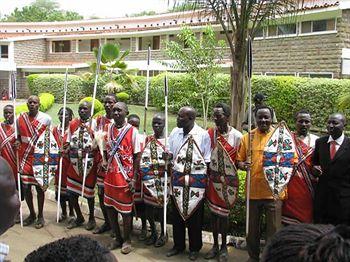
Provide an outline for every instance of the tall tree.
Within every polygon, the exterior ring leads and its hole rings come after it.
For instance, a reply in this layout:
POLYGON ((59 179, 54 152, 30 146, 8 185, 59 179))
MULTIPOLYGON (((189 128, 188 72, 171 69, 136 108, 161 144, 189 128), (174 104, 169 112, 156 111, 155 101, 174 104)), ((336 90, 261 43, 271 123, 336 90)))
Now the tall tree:
POLYGON ((202 37, 198 39, 193 31, 187 27, 182 28, 181 33, 177 36, 180 41, 171 41, 167 43, 166 51, 169 57, 177 61, 175 65, 176 69, 186 70, 192 77, 195 83, 197 92, 193 92, 192 96, 201 100, 204 123, 204 127, 207 128, 207 121, 209 106, 212 102, 211 99, 214 95, 215 88, 213 88, 215 80, 215 76, 220 70, 220 63, 222 63, 223 53, 225 45, 225 41, 217 41, 214 30, 211 26, 207 26, 204 30, 202 37))
POLYGON ((15 7, 14 11, 10 14, 5 16, 2 20, 4 22, 31 22, 54 21, 63 21, 80 20, 84 17, 76 12, 72 11, 67 11, 59 9, 59 5, 56 1, 52 0, 36 0, 29 5, 24 7, 20 9, 15 7))
POLYGON ((231 124, 237 128, 241 129, 241 123, 244 116, 246 96, 246 87, 244 86, 246 54, 247 39, 249 35, 253 40, 257 31, 265 24, 272 19, 286 16, 287 10, 290 15, 294 13, 302 6, 303 0, 175 0, 175 5, 191 4, 195 10, 199 8, 198 15, 205 16, 214 16, 224 32, 230 49, 232 66, 230 71, 231 75, 231 110, 232 108, 231 124))

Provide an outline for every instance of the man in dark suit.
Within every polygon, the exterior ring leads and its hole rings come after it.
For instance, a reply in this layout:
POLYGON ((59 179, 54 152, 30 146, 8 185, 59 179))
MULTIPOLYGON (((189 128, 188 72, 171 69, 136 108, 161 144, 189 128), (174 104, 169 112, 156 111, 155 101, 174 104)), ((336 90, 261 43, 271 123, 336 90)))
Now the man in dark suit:
POLYGON ((316 142, 313 158, 313 165, 321 167, 322 173, 320 176, 315 192, 314 215, 314 223, 333 224, 345 224, 350 225, 350 139, 344 135, 344 128, 346 125, 346 121, 345 116, 339 113, 336 113, 329 116, 327 124, 328 135, 320 138, 316 142))

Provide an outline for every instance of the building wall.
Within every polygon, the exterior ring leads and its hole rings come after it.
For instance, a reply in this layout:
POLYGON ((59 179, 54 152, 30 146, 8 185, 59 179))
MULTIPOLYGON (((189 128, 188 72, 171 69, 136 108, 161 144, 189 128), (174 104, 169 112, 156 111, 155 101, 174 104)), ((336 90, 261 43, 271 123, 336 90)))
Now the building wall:
POLYGON ((38 40, 34 40, 16 41, 14 44, 14 59, 17 66, 20 65, 36 64, 36 63, 45 61, 47 52, 46 43, 45 39, 36 39, 38 40))
POLYGON ((335 33, 330 34, 303 36, 289 37, 259 40, 255 40, 253 44, 253 69, 255 73, 265 73, 269 72, 280 73, 325 72, 332 72, 336 78, 340 76, 341 52, 341 41, 339 35, 335 33))
POLYGON ((341 44, 343 48, 350 48, 350 9, 346 10, 343 10, 342 13, 342 17, 339 21, 338 26, 337 25, 339 35, 341 39, 341 44))

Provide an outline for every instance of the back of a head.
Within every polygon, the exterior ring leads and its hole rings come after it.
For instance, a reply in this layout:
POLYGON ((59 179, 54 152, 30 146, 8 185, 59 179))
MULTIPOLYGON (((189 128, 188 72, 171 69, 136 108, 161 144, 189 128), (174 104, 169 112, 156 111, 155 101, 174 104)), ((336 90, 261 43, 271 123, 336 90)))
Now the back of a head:
POLYGON ((97 241, 85 236, 74 236, 72 237, 59 239, 59 240, 49 243, 41 247, 27 255, 24 262, 45 262, 43 261, 58 262, 64 261, 73 262, 106 262, 117 261, 113 254, 109 250, 98 243, 97 241))
POLYGON ((301 251, 299 255, 300 261, 305 262, 346 262, 350 261, 350 227, 344 225, 340 225, 335 228, 331 231, 324 234, 316 239, 311 243, 307 244, 301 251))
POLYGON ((307 243, 311 243, 321 235, 330 231, 334 228, 332 225, 325 225, 303 224, 297 225, 292 225, 284 227, 273 236, 265 248, 262 257, 262 262, 299 262, 298 255, 307 243))

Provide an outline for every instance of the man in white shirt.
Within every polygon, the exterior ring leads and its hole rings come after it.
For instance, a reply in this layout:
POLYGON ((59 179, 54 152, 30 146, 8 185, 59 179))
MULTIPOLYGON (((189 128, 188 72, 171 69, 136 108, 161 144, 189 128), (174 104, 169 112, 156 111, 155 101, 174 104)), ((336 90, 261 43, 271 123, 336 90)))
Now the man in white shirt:
POLYGON ((185 250, 186 246, 185 241, 185 228, 188 227, 189 240, 190 260, 197 260, 198 253, 202 246, 202 233, 201 235, 203 217, 204 205, 203 205, 207 180, 207 167, 210 162, 210 149, 211 145, 210 138, 207 132, 195 123, 196 113, 194 108, 186 106, 180 109, 177 118, 177 127, 172 132, 169 137, 169 149, 173 156, 172 193, 173 212, 172 216, 173 226, 174 246, 167 254, 168 257, 176 255, 185 250))
POLYGON ((314 223, 331 224, 343 224, 350 225, 350 143, 350 139, 344 135, 344 129, 346 125, 346 120, 344 115, 340 113, 336 113, 329 116, 327 123, 328 135, 320 138, 316 141, 315 150, 313 156, 313 166, 321 166, 322 174, 319 179, 315 192, 314 213, 314 223))

